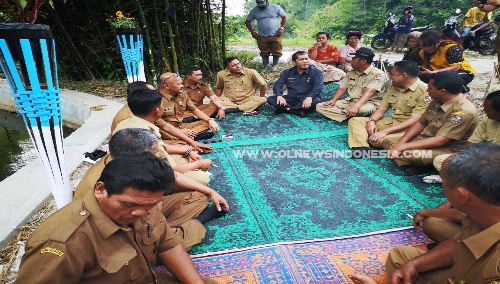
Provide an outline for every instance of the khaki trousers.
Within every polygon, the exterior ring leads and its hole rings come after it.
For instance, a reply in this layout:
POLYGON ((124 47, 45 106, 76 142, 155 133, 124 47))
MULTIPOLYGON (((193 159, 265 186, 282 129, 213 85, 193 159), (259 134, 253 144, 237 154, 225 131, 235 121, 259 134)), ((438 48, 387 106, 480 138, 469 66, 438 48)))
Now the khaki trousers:
POLYGON ((241 111, 246 112, 250 112, 265 104, 267 101, 265 97, 259 97, 255 96, 243 103, 239 104, 235 103, 228 98, 224 96, 219 97, 221 98, 224 108, 228 109, 231 108, 239 108, 241 111))
MULTIPOLYGON (((336 121, 341 122, 347 119, 346 113, 356 102, 345 100, 338 100, 334 106, 328 107, 324 106, 322 102, 316 106, 316 111, 321 114, 331 119, 336 121)), ((360 107, 356 116, 360 117, 367 116, 374 112, 377 107, 372 102, 368 102, 361 107, 360 107)))
MULTIPOLYGON (((435 157, 444 154, 452 154, 454 151, 445 145, 446 146, 437 147, 429 149, 419 149, 407 151, 403 152, 404 157, 393 160, 398 166, 409 165, 414 165, 422 167, 425 166, 432 165, 435 157)), ((384 149, 388 150, 391 146, 399 140, 399 138, 395 138, 387 137, 382 145, 384 149)), ((420 140, 428 137, 418 136, 413 139, 409 142, 420 140)))
MULTIPOLYGON (((195 171, 190 171, 183 174, 198 182, 204 185, 207 185, 210 181, 209 175, 204 171, 194 170, 195 171)), ((170 156, 175 163, 178 164, 189 163, 193 161, 189 158, 184 158, 182 155, 178 154, 172 154, 170 156)), ((175 164, 170 166, 175 167, 175 164)))
MULTIPOLYGON (((410 260, 426 253, 425 251, 417 249, 412 247, 398 246, 391 250, 387 259, 385 267, 387 276, 390 283, 390 277, 395 270, 410 260)), ((428 272, 420 273, 417 279, 413 283, 423 284, 436 283, 448 283, 447 281, 449 273, 448 270, 450 269, 439 269, 428 272)))
POLYGON ((422 228, 424 233, 431 239, 439 243, 447 240, 453 237, 462 231, 462 224, 454 223, 440 218, 434 217, 429 217, 424 220, 422 224, 422 228))
MULTIPOLYGON (((219 110, 218 109, 216 105, 212 102, 208 103, 210 104, 202 104, 198 106, 197 107, 197 108, 208 116, 210 117, 215 113, 219 110)), ((189 117, 195 115, 190 111, 186 110, 184 113, 183 119, 184 118, 189 117)))
POLYGON ((271 55, 273 55, 273 57, 281 57, 282 55, 282 36, 278 36, 274 35, 276 36, 258 36, 257 43, 258 47, 260 51, 260 56, 263 57, 271 55))
POLYGON ((442 154, 444 155, 440 155, 434 158, 433 164, 436 169, 436 170, 440 171, 442 166, 442 163, 452 154, 442 154))
MULTIPOLYGON (((202 133, 209 129, 209 126, 207 121, 200 120, 195 122, 187 123, 180 123, 166 122, 180 129, 191 129, 196 131, 200 133, 202 133)), ((167 133, 160 129, 160 133, 166 144, 186 144, 187 143, 167 133), (181 143, 178 143, 178 141, 181 141, 181 143)))
MULTIPOLYGON (((368 133, 366 130, 366 125, 370 119, 366 117, 353 117, 348 122, 348 144, 350 148, 369 147, 368 139, 369 137, 368 133)), ((399 124, 400 122, 389 117, 387 118, 383 118, 376 122, 377 130, 382 130, 399 124)), ((373 146, 383 148, 384 140, 390 138, 399 140, 404 134, 404 130, 403 132, 392 133, 385 136, 380 142, 376 144, 372 144, 373 146)))

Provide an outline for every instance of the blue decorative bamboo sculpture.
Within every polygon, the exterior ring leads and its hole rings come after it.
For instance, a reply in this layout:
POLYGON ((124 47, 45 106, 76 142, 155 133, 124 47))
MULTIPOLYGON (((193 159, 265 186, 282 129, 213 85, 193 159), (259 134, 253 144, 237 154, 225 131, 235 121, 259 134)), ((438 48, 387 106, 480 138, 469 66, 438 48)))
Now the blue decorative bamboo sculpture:
POLYGON ((117 28, 115 30, 117 35, 117 39, 120 49, 123 61, 127 75, 128 82, 131 83, 137 81, 146 81, 144 70, 143 53, 143 43, 142 30, 135 28, 117 28))
POLYGON ((65 162, 62 131, 62 118, 60 93, 57 70, 55 44, 49 27, 45 25, 21 24, 9 24, 1 23, 0 28, 0 64, 12 91, 16 104, 23 118, 29 133, 40 158, 53 193, 57 206, 61 208, 72 200, 72 191, 65 162))

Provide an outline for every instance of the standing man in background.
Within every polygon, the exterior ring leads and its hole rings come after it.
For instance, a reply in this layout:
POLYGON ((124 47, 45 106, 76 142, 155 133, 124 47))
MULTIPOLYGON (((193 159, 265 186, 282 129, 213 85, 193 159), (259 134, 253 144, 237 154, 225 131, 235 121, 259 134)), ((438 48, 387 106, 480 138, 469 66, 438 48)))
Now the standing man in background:
POLYGON ((403 48, 407 40, 408 35, 411 31, 412 27, 412 23, 414 19, 412 12, 413 7, 409 5, 404 7, 404 12, 403 16, 399 19, 398 26, 395 37, 391 46, 389 53, 397 53, 399 49, 403 48))
POLYGON ((286 12, 279 6, 275 4, 269 4, 268 0, 256 0, 257 7, 253 8, 248 15, 245 23, 253 38, 257 39, 257 42, 263 62, 265 72, 269 70, 269 57, 272 53, 273 59, 273 64, 270 71, 276 71, 279 59, 282 54, 282 35, 287 22, 286 12), (253 30, 251 23, 254 19, 257 20, 258 33, 253 30), (281 23, 279 22, 278 17, 282 18, 281 23))

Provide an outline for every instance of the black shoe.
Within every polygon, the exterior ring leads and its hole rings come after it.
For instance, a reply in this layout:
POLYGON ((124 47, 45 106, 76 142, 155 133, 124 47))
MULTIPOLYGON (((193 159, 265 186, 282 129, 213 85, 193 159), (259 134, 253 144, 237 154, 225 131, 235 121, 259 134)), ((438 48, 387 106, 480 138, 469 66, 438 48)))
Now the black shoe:
POLYGON ((226 110, 225 108, 225 113, 227 114, 231 113, 242 112, 239 108, 227 108, 226 110))
POLYGON ((197 220, 201 223, 203 224, 213 219, 218 218, 225 216, 228 212, 227 210, 221 207, 221 211, 217 211, 216 207, 214 206, 210 207, 208 207, 203 210, 198 217, 194 218, 197 220))
POLYGON ((278 108, 276 108, 274 112, 275 115, 281 114, 285 112, 285 110, 278 108))
POLYGON ((293 110, 288 110, 287 112, 291 114, 293 114, 301 117, 304 118, 306 117, 306 115, 305 111, 293 110))
POLYGON ((85 151, 83 161, 88 162, 94 164, 107 154, 107 152, 106 151, 99 150, 95 150, 95 151, 90 153, 85 151))
POLYGON ((198 120, 198 118, 194 116, 189 116, 191 117, 187 117, 182 120, 183 123, 187 123, 194 122, 198 120))

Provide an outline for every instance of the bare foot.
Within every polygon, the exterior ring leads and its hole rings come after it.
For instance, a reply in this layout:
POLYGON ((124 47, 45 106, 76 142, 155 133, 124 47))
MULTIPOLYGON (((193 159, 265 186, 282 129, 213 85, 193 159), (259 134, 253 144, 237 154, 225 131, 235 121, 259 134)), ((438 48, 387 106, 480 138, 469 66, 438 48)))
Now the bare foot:
POLYGON ((377 284, 377 282, 369 276, 356 274, 350 274, 352 275, 348 275, 348 276, 354 283, 359 284, 377 284))

